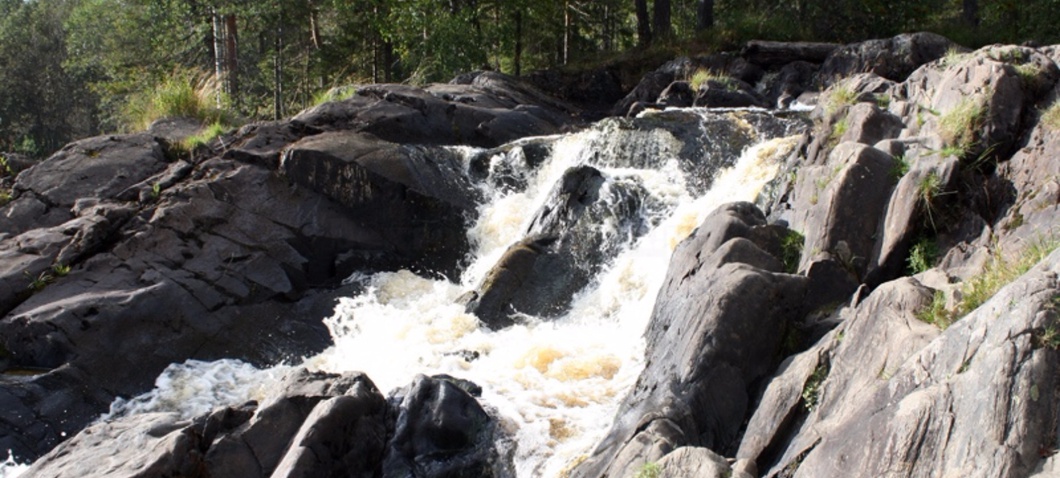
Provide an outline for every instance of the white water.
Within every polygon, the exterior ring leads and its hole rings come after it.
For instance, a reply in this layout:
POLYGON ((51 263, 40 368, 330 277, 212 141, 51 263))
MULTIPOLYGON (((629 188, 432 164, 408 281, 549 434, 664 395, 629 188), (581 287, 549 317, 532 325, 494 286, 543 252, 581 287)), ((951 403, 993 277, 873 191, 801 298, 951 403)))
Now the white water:
MULTIPOLYGON (((677 161, 650 169, 599 168, 610 178, 635 177, 667 207, 657 226, 616 257, 576 299, 568 315, 548 322, 529 319, 526 324, 491 332, 454 302, 463 293, 474 288, 511 242, 518 241, 535 211, 567 168, 592 161, 588 150, 597 129, 557 139, 552 156, 530 179, 528 188, 521 192, 486 191, 489 199, 469 233, 476 247, 475 258, 458 283, 420 277, 407 271, 355 276, 349 280, 362 282, 367 290, 359 296, 341 299, 327 323, 336 344, 305 363, 309 368, 332 372, 365 371, 384 393, 409 383, 415 375, 445 373, 477 383, 483 388, 482 403, 497 417, 513 446, 518 476, 557 476, 586 454, 606 434, 619 403, 643 367, 643 334, 674 247, 718 205, 737 200, 753 201, 764 184, 775 175, 781 161, 796 145, 795 137, 768 141, 746 150, 734 167, 719 172, 709 193, 697 198, 689 197, 677 161)), ((259 370, 235 360, 208 362, 191 361, 169 367, 156 382, 156 390, 131 400, 116 402, 106 417, 153 411, 177 411, 190 418, 214 407, 261 399, 288 367, 259 370)), ((656 141, 671 141, 663 131, 656 141)), ((1 478, 14 476, 1 471, 1 478)))
POLYGON ((8 458, 4 461, 0 463, 0 478, 15 478, 19 476, 29 468, 29 464, 21 464, 16 462, 11 454, 11 450, 8 450, 8 458))

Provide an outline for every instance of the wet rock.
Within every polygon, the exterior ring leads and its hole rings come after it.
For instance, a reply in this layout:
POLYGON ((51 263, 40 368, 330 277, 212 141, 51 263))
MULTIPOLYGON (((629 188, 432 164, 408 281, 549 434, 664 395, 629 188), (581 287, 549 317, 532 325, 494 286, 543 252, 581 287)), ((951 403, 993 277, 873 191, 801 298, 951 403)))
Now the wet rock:
POLYGON ((688 107, 692 106, 695 98, 695 94, 687 82, 677 81, 672 83, 664 90, 660 94, 657 103, 664 106, 675 107, 688 107))
POLYGON ((658 463, 658 478, 700 477, 707 478, 745 478, 751 476, 746 474, 734 474, 732 469, 725 459, 708 449, 699 447, 681 447, 663 457, 658 463))
POLYGON ((747 43, 741 51, 741 56, 752 63, 767 67, 783 67, 795 63, 814 63, 819 64, 825 61, 840 45, 833 43, 795 42, 783 42, 754 40, 747 43))
POLYGON ((676 77, 673 72, 661 71, 654 71, 646 74, 641 80, 623 99, 616 103, 611 112, 611 116, 635 116, 635 114, 631 114, 631 108, 637 103, 654 103, 668 86, 675 81, 676 77))
POLYGON ((790 108, 802 94, 812 89, 813 81, 819 65, 803 61, 794 61, 784 65, 774 76, 767 76, 764 82, 765 86, 764 101, 767 105, 777 108, 790 108))
POLYGON ((632 391, 624 399, 611 430, 586 461, 577 466, 571 476, 587 477, 606 476, 636 469, 644 463, 657 460, 680 446, 693 444, 721 452, 735 449, 743 420, 752 399, 754 384, 773 370, 785 328, 799 317, 806 286, 806 278, 780 273, 781 263, 750 239, 764 224, 763 214, 748 202, 721 206, 675 251, 647 332, 647 364, 632 391))
POLYGON ((575 293, 584 288, 605 263, 626 246, 648 231, 653 221, 657 220, 660 207, 643 186, 632 177, 606 177, 597 169, 585 165, 568 170, 533 219, 523 240, 509 248, 487 275, 476 291, 464 298, 468 312, 476 314, 490 328, 502 328, 513 324, 519 315, 524 314, 546 318, 556 317, 567 311, 575 293))
POLYGON ((764 106, 764 101, 750 85, 740 80, 732 78, 726 78, 722 80, 708 80, 697 90, 694 105, 712 108, 716 108, 764 106))
POLYGON ((901 118, 870 103, 858 103, 850 108, 846 116, 847 130, 839 139, 840 143, 850 141, 872 146, 883 140, 897 138, 904 127, 901 118))
POLYGON ((496 434, 493 420, 469 394, 449 381, 430 378, 420 375, 408 386, 389 398, 396 420, 383 463, 383 476, 396 478, 469 476, 482 477, 498 476, 495 467, 502 467, 495 449, 496 434))

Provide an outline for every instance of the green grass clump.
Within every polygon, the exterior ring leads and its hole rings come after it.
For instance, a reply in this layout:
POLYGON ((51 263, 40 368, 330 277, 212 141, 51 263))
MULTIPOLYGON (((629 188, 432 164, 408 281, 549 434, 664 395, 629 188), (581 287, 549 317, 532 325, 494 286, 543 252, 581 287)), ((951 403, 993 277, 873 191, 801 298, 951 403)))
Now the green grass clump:
POLYGON ((781 259, 784 265, 785 271, 790 274, 796 273, 800 262, 805 241, 804 236, 798 232, 790 229, 787 234, 781 239, 781 251, 782 255, 781 259))
POLYGON ((127 128, 134 130, 147 129, 155 120, 171 117, 185 117, 199 120, 205 123, 230 123, 230 116, 224 108, 229 101, 220 91, 220 85, 209 75, 192 72, 176 72, 155 85, 152 89, 131 95, 123 111, 124 121, 127 128))
POLYGON ((1054 101, 1052 105, 1043 112, 1041 119, 1042 123, 1048 128, 1054 131, 1060 131, 1060 101, 1054 101))
POLYGON ((215 121, 197 134, 189 137, 182 141, 183 148, 188 151, 193 151, 200 146, 207 146, 215 139, 224 133, 227 128, 222 123, 215 121))
POLYGON ((53 264, 52 269, 55 277, 65 277, 71 270, 71 266, 60 263, 55 263, 57 264, 53 264))
POLYGON ((822 384, 828 376, 830 369, 828 363, 822 361, 817 366, 805 383, 801 396, 803 405, 807 412, 812 412, 817 406, 819 402, 819 398, 822 384))
POLYGON ((1017 257, 1007 260, 998 252, 993 255, 983 272, 969 279, 962 284, 960 291, 960 300, 952 310, 946 309, 946 298, 943 292, 937 291, 931 305, 916 315, 920 320, 934 324, 944 330, 950 325, 979 307, 997 293, 1000 289, 1025 273, 1047 256, 1060 245, 1060 241, 1053 240, 1046 242, 1039 242, 1027 248, 1017 257))
POLYGON ((910 169, 910 162, 906 159, 904 155, 893 156, 894 164, 890 172, 892 179, 898 181, 907 174, 910 169))
POLYGON ((641 466, 641 467, 634 476, 634 478, 658 478, 661 474, 661 467, 656 463, 652 462, 648 462, 641 466))
POLYGON ((11 177, 15 176, 15 172, 8 159, 4 155, 0 155, 0 177, 11 177))
POLYGON ((987 111, 986 106, 980 98, 964 98, 956 106, 940 116, 939 123, 939 131, 942 138, 948 146, 957 148, 962 154, 970 149, 976 140, 977 135, 985 120, 987 111))
POLYGON ((944 68, 948 68, 956 65, 962 62, 970 56, 970 54, 962 51, 955 47, 951 47, 939 61, 940 66, 944 68))
POLYGON ((721 84, 728 90, 735 90, 737 87, 733 79, 727 76, 719 74, 707 69, 700 68, 695 71, 688 80, 689 84, 693 91, 698 91, 709 82, 713 82, 721 84))
POLYGON ((827 95, 824 102, 825 110, 828 114, 833 114, 844 106, 856 104, 857 100, 859 94, 847 85, 837 85, 828 91, 827 95))
POLYGON ((315 106, 330 102, 341 101, 348 99, 356 95, 357 89, 352 86, 345 86, 332 88, 313 94, 312 105, 315 106))
POLYGON ((832 130, 829 136, 829 143, 836 144, 849 129, 849 122, 847 118, 843 118, 833 123, 832 130))
POLYGON ((927 238, 923 238, 915 244, 910 250, 907 260, 908 269, 911 274, 915 274, 923 272, 934 266, 937 260, 939 251, 936 242, 927 238))
POLYGON ((13 197, 12 192, 6 189, 0 189, 0 207, 5 206, 12 201, 13 197))

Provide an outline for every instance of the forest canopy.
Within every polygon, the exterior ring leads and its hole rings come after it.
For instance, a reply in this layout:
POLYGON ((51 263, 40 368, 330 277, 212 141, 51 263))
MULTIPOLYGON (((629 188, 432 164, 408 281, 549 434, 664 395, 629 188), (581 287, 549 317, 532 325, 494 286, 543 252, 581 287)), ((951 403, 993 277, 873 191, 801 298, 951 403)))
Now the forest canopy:
POLYGON ((213 120, 231 122, 283 117, 321 100, 334 87, 372 82, 444 82, 464 71, 490 69, 518 75, 535 70, 592 68, 633 55, 669 56, 734 48, 751 39, 848 42, 912 31, 936 31, 970 47, 996 42, 1060 43, 1060 0, 347 0, 0 0, 0 149, 41 157, 73 139, 103 132, 139 129, 151 118, 161 90, 184 87, 214 103, 213 120))

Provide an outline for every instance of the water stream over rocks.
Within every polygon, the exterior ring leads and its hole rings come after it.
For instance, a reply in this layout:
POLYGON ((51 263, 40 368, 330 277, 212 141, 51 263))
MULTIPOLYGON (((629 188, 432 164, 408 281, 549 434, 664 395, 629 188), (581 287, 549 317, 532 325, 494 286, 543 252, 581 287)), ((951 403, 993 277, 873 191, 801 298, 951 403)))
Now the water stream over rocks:
MULTIPOLYGON (((405 386, 419 374, 447 374, 482 386, 481 403, 499 423, 504 441, 498 447, 513 459, 516 476, 558 476, 587 453, 606 431, 621 400, 643 368, 644 333, 673 248, 719 204, 738 200, 753 201, 796 145, 805 120, 756 110, 719 111, 677 109, 646 113, 635 119, 608 119, 576 134, 523 139, 491 150, 453 146, 485 198, 467 230, 473 251, 460 278, 425 277, 406 270, 350 276, 346 283, 360 285, 361 294, 340 299, 327 323, 335 345, 303 362, 308 369, 329 372, 364 371, 383 393, 405 386), (573 235, 563 258, 572 268, 559 273, 585 277, 559 293, 561 304, 538 315, 510 309, 505 327, 487 327, 464 305, 468 292, 480 288, 509 248, 549 221, 573 235), (573 171, 590 169, 595 201, 582 216, 572 218, 555 201, 573 171)), ((264 369, 228 359, 210 362, 192 360, 167 367, 149 393, 130 399, 118 399, 101 421, 145 413, 174 412, 188 419, 208 413, 216 407, 263 400, 293 364, 264 369)), ((0 476, 16 476, 22 468, 9 461, 0 476)))

